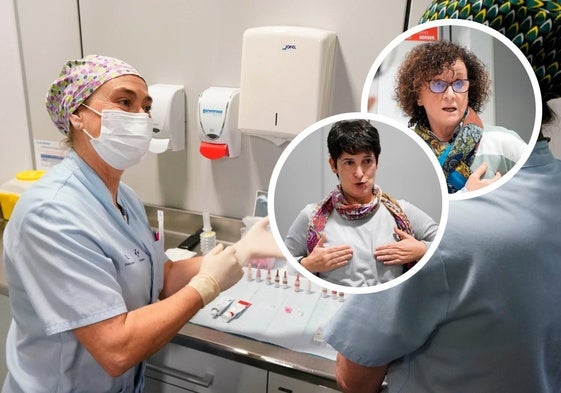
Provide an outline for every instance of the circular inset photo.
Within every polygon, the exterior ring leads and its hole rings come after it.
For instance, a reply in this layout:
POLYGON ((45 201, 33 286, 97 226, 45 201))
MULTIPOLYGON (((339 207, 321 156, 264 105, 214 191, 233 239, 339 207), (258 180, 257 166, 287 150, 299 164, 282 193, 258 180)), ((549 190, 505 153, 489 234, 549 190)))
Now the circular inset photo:
POLYGON ((350 293, 368 293, 386 289, 405 280, 419 270, 435 250, 444 230, 448 209, 448 201, 445 180, 436 158, 419 136, 395 120, 378 115, 362 113, 347 113, 324 119, 303 131, 284 150, 273 171, 269 188, 269 214, 273 235, 291 266, 301 274, 322 287, 350 293))
POLYGON ((446 178, 448 193, 452 199, 462 199, 480 195, 496 188, 511 178, 527 159, 538 137, 542 110, 538 81, 527 59, 513 43, 497 31, 479 23, 462 20, 440 20, 423 24, 405 32, 392 41, 375 61, 366 80, 362 100, 362 110, 387 116, 410 128, 425 141, 435 155, 446 178))

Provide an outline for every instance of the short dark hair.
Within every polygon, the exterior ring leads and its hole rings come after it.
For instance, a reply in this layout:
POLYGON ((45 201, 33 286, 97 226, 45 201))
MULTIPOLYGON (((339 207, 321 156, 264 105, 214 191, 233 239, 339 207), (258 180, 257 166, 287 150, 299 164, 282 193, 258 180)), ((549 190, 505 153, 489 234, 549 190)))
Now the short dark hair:
POLYGON ((377 163, 381 148, 378 130, 368 121, 363 119, 350 120, 340 121, 333 124, 329 132, 327 140, 328 150, 331 158, 336 162, 339 157, 345 152, 349 154, 356 154, 366 152, 373 152, 377 163))

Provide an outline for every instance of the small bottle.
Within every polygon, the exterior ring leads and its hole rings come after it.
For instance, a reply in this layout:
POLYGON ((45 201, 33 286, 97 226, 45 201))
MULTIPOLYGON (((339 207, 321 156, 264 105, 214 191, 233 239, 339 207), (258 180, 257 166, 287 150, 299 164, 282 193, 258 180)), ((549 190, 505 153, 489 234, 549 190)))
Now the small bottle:
POLYGON ((297 274, 294 284, 294 288, 295 292, 299 292, 300 290, 300 276, 301 275, 297 274))
POLYGON ((279 271, 277 268, 276 274, 274 279, 274 283, 275 287, 279 288, 280 280, 279 271))
POLYGON ((337 299, 337 291, 333 290, 331 292, 331 298, 333 299, 337 299))
POLYGON ((328 296, 327 293, 327 288, 323 287, 321 293, 322 293, 321 296, 322 298, 326 298, 328 296))
POLYGON ((316 330, 313 336, 312 340, 315 342, 319 343, 323 343, 324 342, 323 331, 322 327, 320 325, 316 330))
POLYGON ((311 286, 311 282, 308 278, 306 284, 306 292, 307 294, 311 294, 312 293, 311 286))
POLYGON ((344 302, 344 292, 338 292, 338 301, 340 302, 344 302))
POLYGON ((261 282, 262 280, 261 269, 259 264, 258 263, 256 274, 256 280, 257 282, 261 282))
POLYGON ((210 222, 210 216, 208 212, 203 212, 203 231, 200 235, 200 244, 201 254, 205 255, 213 249, 216 245, 216 233, 212 229, 210 222))
POLYGON ((284 289, 288 288, 288 284, 287 273, 285 270, 284 273, 282 280, 282 286, 284 289))
POLYGON ((268 269, 266 275, 266 283, 267 285, 271 285, 272 284, 272 280, 271 273, 270 269, 268 269))
POLYGON ((247 276, 246 274, 247 281, 253 281, 253 278, 252 269, 251 265, 248 265, 247 268, 247 276))

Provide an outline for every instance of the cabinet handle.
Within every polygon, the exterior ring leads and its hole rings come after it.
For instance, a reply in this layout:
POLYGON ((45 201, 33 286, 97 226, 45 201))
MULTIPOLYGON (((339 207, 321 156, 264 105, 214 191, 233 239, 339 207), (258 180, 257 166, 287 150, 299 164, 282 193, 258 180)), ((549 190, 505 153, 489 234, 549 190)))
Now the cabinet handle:
POLYGON ((290 389, 289 389, 282 387, 278 387, 278 390, 282 392, 288 393, 292 393, 294 392, 290 389))
POLYGON ((207 388, 212 385, 214 376, 211 374, 205 374, 203 377, 187 373, 183 371, 168 367, 164 366, 158 366, 148 363, 146 365, 147 370, 155 372, 164 375, 168 375, 183 381, 207 388))

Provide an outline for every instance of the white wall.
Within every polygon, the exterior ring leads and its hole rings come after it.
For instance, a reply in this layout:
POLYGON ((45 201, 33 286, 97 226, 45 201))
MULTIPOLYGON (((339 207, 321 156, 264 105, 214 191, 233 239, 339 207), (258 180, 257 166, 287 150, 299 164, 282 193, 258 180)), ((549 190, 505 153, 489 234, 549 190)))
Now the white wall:
MULTIPOLYGON (((286 1, 282 2, 266 1, 218 0, 207 2, 191 0, 164 0, 157 2, 148 0, 92 1, 80 0, 79 4, 84 54, 99 53, 121 58, 137 67, 149 84, 160 83, 184 84, 187 95, 187 151, 169 152, 159 156, 149 156, 143 163, 125 173, 124 180, 134 188, 145 202, 196 211, 208 210, 212 213, 232 217, 243 217, 251 212, 256 189, 267 189, 271 172, 283 148, 254 137, 242 136, 242 157, 211 162, 199 155, 196 122, 197 95, 210 86, 239 86, 242 33, 249 27, 272 25, 301 25, 335 31, 339 37, 335 65, 334 93, 332 114, 360 110, 360 96, 365 76, 375 57, 388 42, 402 30, 406 0, 380 3, 367 0, 355 0, 352 7, 338 0, 286 1)), ((63 63, 79 51, 72 49, 78 36, 75 0, 61 0, 37 3, 20 0, 25 68, 31 79, 29 95, 34 138, 57 140, 58 136, 41 103, 48 85, 55 77, 63 63), (56 50, 47 56, 45 52, 60 45, 69 50, 56 50), (47 31, 55 30, 56 36, 47 42, 47 31)))
POLYGON ((428 5, 432 3, 432 0, 412 0, 411 3, 411 11, 409 17, 409 25, 408 23, 409 28, 417 25, 419 20, 428 6, 428 5))
POLYGON ((0 144, 1 148, 0 159, 0 184, 14 177, 16 172, 33 168, 25 98, 24 82, 22 72, 22 66, 20 58, 18 38, 14 4, 12 0, 0 0, 0 50, 2 57, 0 64, 0 109, 0 144))
POLYGON ((18 21, 20 34, 22 57, 27 90, 27 102, 29 109, 31 130, 34 139, 61 140, 62 136, 51 121, 46 111, 45 104, 45 96, 52 81, 56 79, 63 65, 68 59, 81 57, 77 4, 76 0, 50 0, 46 2, 35 2, 23 0, 16 0, 18 21))
MULTIPOLYGON (((247 136, 243 137, 241 158, 211 162, 199 156, 196 129, 196 105, 198 94, 211 85, 239 87, 242 33, 246 28, 267 25, 302 25, 334 30, 338 37, 334 83, 333 114, 359 110, 363 81, 377 54, 402 30, 406 0, 380 3, 367 0, 355 0, 352 7, 338 0, 311 0, 304 2, 293 0, 281 2, 266 1, 218 0, 207 2, 191 0, 123 0, 116 2, 108 0, 51 0, 47 3, 16 0, 21 47, 17 49, 16 23, 13 18, 12 1, 2 0, 1 24, 3 53, 8 54, 2 63, 0 77, 7 88, 2 89, 2 127, 0 141, 11 146, 0 155, 0 181, 12 177, 15 172, 32 164, 32 154, 26 130, 29 124, 34 139, 60 140, 61 136, 49 119, 44 107, 44 97, 48 87, 66 60, 82 56, 81 45, 85 54, 97 52, 122 58, 136 66, 144 75, 149 83, 178 83, 184 85, 187 93, 188 150, 149 157, 125 175, 124 180, 135 188, 144 202, 197 211, 207 210, 212 213, 232 217, 243 217, 251 212, 256 189, 267 189, 273 167, 284 146, 276 147, 267 141, 247 136), (20 69, 23 64, 25 86, 20 69)), ((423 8, 414 2, 410 25, 414 24, 423 8)))

